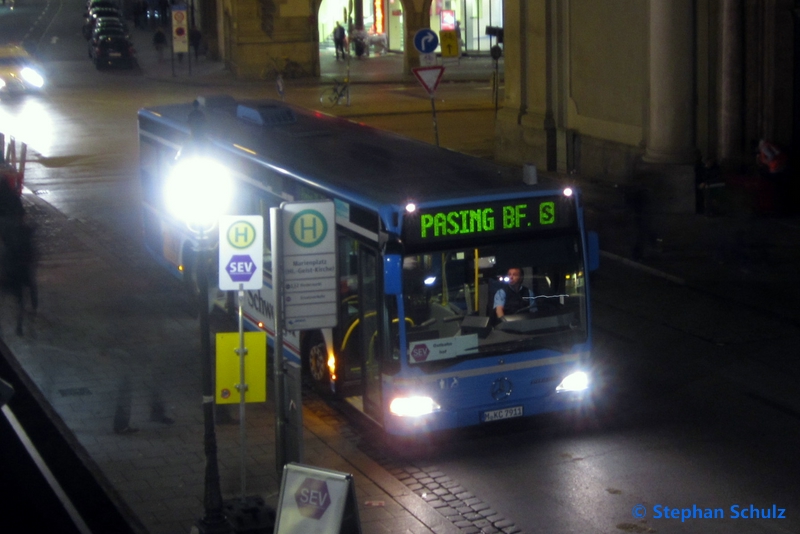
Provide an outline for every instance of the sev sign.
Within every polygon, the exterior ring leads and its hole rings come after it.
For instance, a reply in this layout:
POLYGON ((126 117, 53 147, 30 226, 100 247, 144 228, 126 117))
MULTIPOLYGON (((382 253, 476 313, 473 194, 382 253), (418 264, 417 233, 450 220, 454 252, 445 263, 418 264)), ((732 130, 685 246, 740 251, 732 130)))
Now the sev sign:
POLYGON ((263 217, 259 216, 220 216, 219 231, 219 289, 226 290, 248 289, 261 289, 263 282, 262 274, 263 256, 263 217))
POLYGON ((340 532, 361 533, 353 477, 349 474, 316 467, 294 463, 290 463, 284 466, 274 534, 324 534, 340 532))

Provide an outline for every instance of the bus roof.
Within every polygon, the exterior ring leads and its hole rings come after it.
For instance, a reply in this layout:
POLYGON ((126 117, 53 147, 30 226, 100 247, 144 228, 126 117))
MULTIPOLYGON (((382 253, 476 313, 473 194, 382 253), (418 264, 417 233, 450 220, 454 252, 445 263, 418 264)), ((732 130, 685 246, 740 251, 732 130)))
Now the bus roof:
MULTIPOLYGON (((255 160, 287 171, 309 184, 377 210, 388 205, 405 206, 410 200, 421 206, 458 201, 510 193, 531 193, 535 191, 552 191, 560 187, 554 183, 527 186, 522 183, 522 170, 502 166, 478 157, 466 155, 348 120, 270 100, 237 101, 227 95, 198 99, 205 104, 200 108, 206 116, 207 135, 217 145, 232 148, 255 160)), ((141 110, 139 114, 189 132, 188 119, 193 103, 157 106, 141 110)))

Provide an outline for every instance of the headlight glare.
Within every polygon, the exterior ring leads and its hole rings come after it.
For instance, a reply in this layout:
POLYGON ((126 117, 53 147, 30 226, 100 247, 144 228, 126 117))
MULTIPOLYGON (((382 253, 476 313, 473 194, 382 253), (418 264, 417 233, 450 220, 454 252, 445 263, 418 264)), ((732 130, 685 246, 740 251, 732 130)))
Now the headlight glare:
POLYGON ((424 396, 413 396, 411 397, 400 397, 393 399, 390 405, 390 412, 394 415, 402 417, 417 417, 435 412, 442 408, 432 398, 424 396))
POLYGON ((42 76, 37 72, 33 69, 29 67, 22 68, 21 75, 26 82, 35 87, 40 88, 44 85, 44 80, 42 76))
POLYGON ((589 377, 587 373, 582 371, 577 371, 565 377, 556 388, 556 392, 577 392, 586 390, 589 386, 589 377))

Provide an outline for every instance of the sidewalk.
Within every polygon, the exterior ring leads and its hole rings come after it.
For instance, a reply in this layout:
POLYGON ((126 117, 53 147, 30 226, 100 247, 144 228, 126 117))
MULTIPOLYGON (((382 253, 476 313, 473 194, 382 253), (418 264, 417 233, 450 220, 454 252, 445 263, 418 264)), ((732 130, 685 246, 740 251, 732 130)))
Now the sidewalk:
MULTIPOLYGON (((173 299, 179 288, 126 238, 108 239, 107 232, 88 223, 65 219, 37 196, 27 193, 23 199, 30 218, 37 224, 42 253, 39 272, 40 309, 36 317, 27 316, 22 337, 14 336, 13 305, 6 301, 1 323, 4 338, 22 367, 74 435, 74 446, 129 517, 136 532, 159 534, 188 533, 203 511, 205 461, 201 401, 198 321, 188 315, 186 302, 173 299)), ((314 410, 304 407, 305 464, 354 474, 362 529, 365 534, 400 532, 429 533, 457 533, 460 529, 346 438, 332 419, 323 420, 314 410)), ((259 495, 273 509, 277 504, 281 479, 275 463, 274 405, 271 401, 247 406, 246 495, 259 495)), ((224 500, 241 496, 238 406, 232 406, 216 427, 221 487, 224 500)), ((212 319, 212 332, 222 324, 212 319)))

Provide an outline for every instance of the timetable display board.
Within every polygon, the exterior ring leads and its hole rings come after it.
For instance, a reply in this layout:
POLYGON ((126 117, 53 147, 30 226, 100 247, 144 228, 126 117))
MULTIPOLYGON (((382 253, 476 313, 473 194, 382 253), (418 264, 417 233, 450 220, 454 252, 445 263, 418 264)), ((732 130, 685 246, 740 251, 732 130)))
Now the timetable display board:
POLYGON ((405 216, 403 233, 406 243, 416 245, 426 245, 441 242, 460 242, 478 238, 501 237, 552 229, 560 229, 572 227, 576 224, 574 198, 560 195, 556 196, 511 199, 423 209, 405 216))

